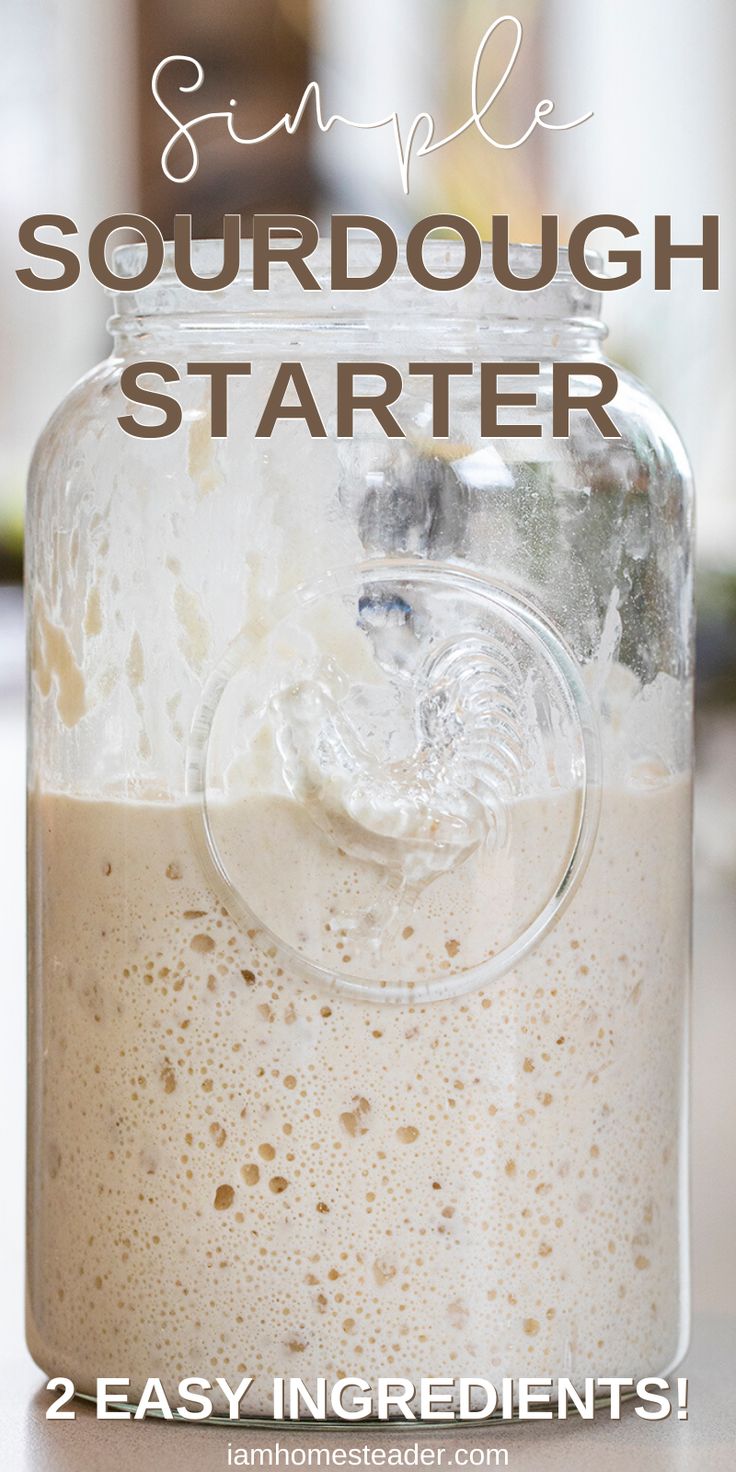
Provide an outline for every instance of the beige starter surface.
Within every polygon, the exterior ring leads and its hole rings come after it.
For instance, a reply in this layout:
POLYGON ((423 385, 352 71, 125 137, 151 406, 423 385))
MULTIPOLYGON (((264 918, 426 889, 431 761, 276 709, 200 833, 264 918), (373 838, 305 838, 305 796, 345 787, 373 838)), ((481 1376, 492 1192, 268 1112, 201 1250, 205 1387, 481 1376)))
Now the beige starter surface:
MULTIPOLYGON (((45 792, 31 797, 32 884, 43 886, 31 959, 40 984, 30 1023, 41 1075, 32 1082, 28 1343, 39 1366, 91 1389, 96 1376, 161 1377, 170 1395, 185 1375, 255 1375, 250 1413, 269 1415, 272 1376, 402 1376, 639 1375, 664 1373, 680 1354, 682 1255, 677 1223, 683 1183, 678 1119, 687 985, 690 789, 683 778, 605 792, 596 853, 569 908, 533 954, 491 988, 421 1005, 370 1005, 297 979, 258 935, 236 926, 202 869, 195 809, 186 804, 88 800, 45 792)), ((312 828, 303 860, 324 903, 310 912, 301 889, 272 861, 271 914, 337 971, 346 943, 334 921, 347 863, 312 828)), ((451 910, 437 906, 399 929, 395 946, 435 970, 488 934, 489 900, 470 863, 451 910)), ((245 871, 264 833, 292 846, 307 843, 298 806, 277 799, 222 816, 245 871)), ((517 851, 529 886, 558 800, 527 800, 517 851)))

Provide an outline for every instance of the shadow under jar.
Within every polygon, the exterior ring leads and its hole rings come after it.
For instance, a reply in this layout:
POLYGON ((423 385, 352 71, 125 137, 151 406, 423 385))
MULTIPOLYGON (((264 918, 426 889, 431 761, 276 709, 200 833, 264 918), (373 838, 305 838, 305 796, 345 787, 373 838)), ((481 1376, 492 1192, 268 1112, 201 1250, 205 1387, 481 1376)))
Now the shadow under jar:
MULTIPOLYGON (((30 1053, 28 1339, 36 1362, 90 1394, 100 1374, 129 1375, 133 1401, 155 1374, 174 1405, 182 1376, 256 1376, 243 1414, 270 1417, 272 1377, 487 1377, 588 1377, 665 1375, 681 1357, 687 1333, 686 1046, 691 846, 691 488, 683 449, 663 412, 626 373, 610 411, 622 438, 608 442, 582 411, 565 442, 551 435, 552 363, 600 359, 599 300, 573 281, 563 253, 552 285, 514 296, 491 278, 437 297, 402 270, 380 293, 304 295, 285 269, 268 296, 253 296, 247 262, 234 285, 209 297, 179 287, 169 264, 158 284, 116 300, 113 355, 72 390, 40 439, 30 482, 27 573, 30 620, 30 1053), (433 439, 428 380, 410 379, 396 410, 406 437, 389 440, 369 414, 358 414, 352 440, 334 434, 336 360, 434 360, 439 342, 446 360, 539 360, 538 407, 539 439, 480 439, 476 381, 453 382, 449 438, 433 439), (120 430, 122 368, 141 357, 179 366, 183 424, 172 437, 138 441, 120 430), (298 420, 280 422, 267 441, 254 432, 281 361, 302 360, 329 434, 314 440, 298 420), (207 383, 183 375, 191 358, 252 361, 251 378, 233 383, 228 438, 211 438, 207 383)), ((433 269, 452 268, 453 246, 429 245, 433 269)), ((141 258, 125 247, 115 269, 133 276, 141 258)), ((533 271, 537 253, 517 247, 513 269, 533 271)), ((216 252, 200 244, 197 269, 215 268, 216 252)))

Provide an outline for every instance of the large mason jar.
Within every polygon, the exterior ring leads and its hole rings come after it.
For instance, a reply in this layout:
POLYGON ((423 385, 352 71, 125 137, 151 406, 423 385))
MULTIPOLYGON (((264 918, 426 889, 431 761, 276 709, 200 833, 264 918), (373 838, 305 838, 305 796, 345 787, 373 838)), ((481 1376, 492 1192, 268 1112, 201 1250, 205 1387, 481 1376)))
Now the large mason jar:
MULTIPOLYGON (((402 268, 382 291, 333 296, 319 255, 320 293, 304 293, 283 266, 269 295, 254 295, 247 261, 231 288, 205 295, 180 286, 168 261, 157 284, 116 299, 113 355, 73 389, 44 432, 33 465, 28 520, 30 651, 30 1056, 28 1338, 37 1364, 90 1393, 99 1374, 128 1375, 133 1401, 156 1375, 173 1401, 182 1376, 254 1376, 248 1413, 271 1415, 271 1377, 488 1377, 637 1377, 667 1373, 681 1357, 687 1332, 686 1043, 691 857, 691 491, 684 451, 665 414, 627 373, 610 412, 621 438, 606 440, 586 413, 573 414, 569 440, 552 435, 551 390, 554 361, 600 362, 599 298, 575 282, 562 252, 556 278, 547 289, 514 295, 494 281, 488 258, 473 285, 436 295, 402 268), (539 438, 481 438, 477 378, 453 380, 449 435, 433 439, 429 381, 407 367, 437 359, 541 362, 537 407, 512 411, 543 426, 539 438), (361 413, 351 439, 335 433, 335 363, 388 360, 406 373, 399 440, 361 413), (169 361, 181 371, 182 426, 169 438, 137 439, 122 432, 121 370, 137 359, 169 361), (328 432, 313 439, 302 420, 281 420, 268 440, 254 433, 280 363, 301 361, 328 432), (190 360, 250 360, 252 375, 231 384, 228 438, 212 438, 208 382, 185 374, 190 360)), ((435 241, 425 255, 434 270, 451 269, 456 247, 435 241)), ((140 247, 115 253, 120 277, 140 270, 140 247)), ((518 247, 512 268, 532 273, 538 253, 518 247)), ((197 270, 215 269, 216 247, 198 245, 197 270)))

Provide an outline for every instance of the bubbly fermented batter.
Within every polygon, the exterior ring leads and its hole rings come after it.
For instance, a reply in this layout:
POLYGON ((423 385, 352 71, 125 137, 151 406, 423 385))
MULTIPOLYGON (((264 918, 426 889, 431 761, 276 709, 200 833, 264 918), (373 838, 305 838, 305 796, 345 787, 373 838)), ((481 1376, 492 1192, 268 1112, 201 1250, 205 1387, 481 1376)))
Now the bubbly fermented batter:
MULTIPOLYGON (((678 1355, 678 1201, 683 1187, 678 1119, 687 955, 690 796, 687 781, 668 777, 650 786, 604 791, 598 846, 577 895, 556 927, 522 964, 490 989, 423 1005, 371 1006, 298 981, 255 933, 236 927, 205 875, 196 836, 197 812, 185 803, 96 801, 45 793, 31 799, 32 872, 44 879, 32 958, 42 982, 31 1020, 41 1072, 32 1122, 30 1346, 40 1366, 91 1390, 95 1376, 161 1377, 171 1397, 186 1374, 256 1375, 248 1409, 269 1415, 271 1376, 389 1376, 645 1375, 664 1371, 678 1355)), ((344 948, 335 901, 349 860, 313 837, 319 914, 289 880, 290 853, 270 858, 271 911, 337 970, 344 948)), ((403 924, 395 943, 436 971, 478 937, 486 923, 482 887, 467 881, 453 908, 425 914, 421 930, 403 924)), ((299 806, 275 797, 273 810, 233 812, 229 843, 252 847, 259 830, 292 847, 299 839, 299 806)), ((531 885, 544 834, 560 824, 562 798, 528 799, 521 831, 521 870, 531 885)))

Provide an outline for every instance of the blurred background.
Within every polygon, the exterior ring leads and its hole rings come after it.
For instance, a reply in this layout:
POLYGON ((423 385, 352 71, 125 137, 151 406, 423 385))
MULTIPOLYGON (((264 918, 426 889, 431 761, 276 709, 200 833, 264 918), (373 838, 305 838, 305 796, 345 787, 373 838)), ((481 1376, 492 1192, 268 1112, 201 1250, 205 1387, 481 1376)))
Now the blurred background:
MULTIPOLYGON (((696 1071, 696 1303, 714 1313, 723 1305, 724 1286, 716 1265, 731 1257, 729 1218, 733 1173, 720 1169, 724 1081, 731 1078, 728 1017, 734 1018, 733 957, 736 952, 736 492, 733 481, 735 280, 728 264, 734 224, 735 0, 516 0, 508 6, 527 28, 521 59, 493 114, 494 134, 518 138, 540 98, 553 97, 561 121, 595 110, 595 119, 571 133, 541 133, 518 151, 495 151, 473 134, 414 167, 410 199, 402 197, 391 137, 335 130, 325 139, 311 124, 254 149, 235 147, 219 122, 198 130, 202 165, 186 189, 167 182, 159 162, 171 128, 150 97, 151 73, 165 55, 193 55, 205 68, 205 85, 192 97, 178 100, 195 114, 225 108, 236 98, 239 133, 257 135, 297 106, 312 77, 322 84, 325 110, 368 119, 398 108, 405 127, 420 110, 430 110, 444 135, 468 117, 472 63, 481 36, 507 6, 490 0, 104 0, 2 0, 0 131, 5 158, 0 196, 0 314, 5 340, 0 362, 0 774, 0 891, 7 906, 6 959, 18 997, 22 967, 22 556, 24 484, 34 440, 48 414, 74 380, 107 353, 104 295, 85 269, 76 287, 57 295, 28 292, 16 281, 18 224, 31 213, 57 211, 74 217, 84 243, 93 224, 111 212, 136 210, 153 217, 168 236, 176 209, 193 213, 197 235, 218 234, 224 212, 302 211, 324 222, 332 211, 355 208, 387 217, 399 230, 432 210, 463 212, 487 235, 492 212, 510 214, 512 238, 536 242, 541 212, 560 214, 564 231, 589 212, 626 214, 640 226, 646 278, 640 286, 606 299, 611 355, 646 380, 673 417, 690 451, 699 491, 699 630, 696 963, 695 1063, 696 1071), (651 280, 652 218, 671 212, 677 239, 697 240, 704 212, 722 215, 723 290, 703 295, 695 263, 676 266, 672 293, 655 294, 651 280)), ((487 77, 497 76, 511 46, 508 30, 488 50, 487 77)))
MULTIPOLYGON (((397 107, 405 127, 422 108, 433 112, 442 135, 468 117, 472 60, 485 29, 507 8, 496 0, 207 0, 26 0, 0 0, 4 23, 0 124, 5 156, 0 203, 0 311, 7 347, 0 363, 0 583, 13 584, 21 574, 24 484, 33 443, 49 412, 76 378, 107 352, 104 297, 86 270, 72 290, 56 295, 29 292, 16 281, 18 223, 34 211, 59 211, 75 218, 83 244, 93 223, 116 210, 143 211, 169 236, 175 210, 192 211, 198 236, 218 234, 223 214, 292 209, 326 220, 333 210, 357 208, 387 217, 399 231, 435 208, 467 214, 487 236, 493 211, 511 215, 513 238, 537 242, 541 212, 560 213, 563 237, 574 221, 594 211, 616 211, 638 223, 649 262, 653 214, 672 213, 677 237, 697 240, 702 213, 721 214, 725 260, 734 224, 733 166, 736 102, 729 68, 736 41, 734 0, 654 0, 517 0, 512 10, 526 26, 521 58, 491 117, 497 137, 518 138, 540 97, 554 98, 561 121, 595 110, 594 120, 567 134, 542 133, 515 151, 494 151, 475 132, 414 166, 410 198, 402 197, 391 136, 337 128, 325 139, 309 120, 293 138, 283 133, 258 148, 237 148, 220 121, 198 129, 202 165, 189 187, 167 181, 159 161, 172 127, 150 95, 151 74, 162 57, 189 54, 201 60, 206 79, 199 93, 176 99, 192 115, 226 108, 234 98, 239 133, 257 135, 298 104, 308 80, 320 80, 326 110, 371 119, 397 107)), ((732 274, 724 269, 722 291, 703 295, 694 264, 681 265, 670 294, 655 294, 648 269, 641 286, 605 299, 613 357, 645 379, 674 418, 689 449, 698 482, 702 695, 733 699, 736 610, 736 499, 731 468, 731 414, 735 374, 731 335, 736 297, 732 274)), ((488 90, 509 56, 513 37, 507 26, 491 42, 483 74, 488 90)), ((166 79, 168 95, 190 76, 184 69, 166 79)), ((14 599, 3 596, 4 623, 16 620, 14 599)))

